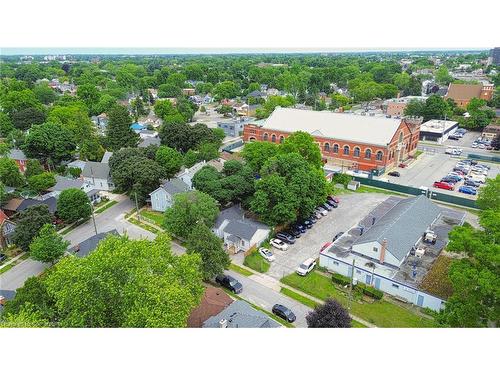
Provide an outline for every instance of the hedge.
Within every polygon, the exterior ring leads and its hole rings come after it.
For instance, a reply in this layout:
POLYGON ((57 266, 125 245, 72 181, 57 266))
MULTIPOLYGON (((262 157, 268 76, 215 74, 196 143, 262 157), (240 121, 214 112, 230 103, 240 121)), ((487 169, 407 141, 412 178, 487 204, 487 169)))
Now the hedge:
POLYGON ((334 273, 332 276, 332 281, 343 286, 349 285, 350 283, 350 278, 337 273, 334 273))
POLYGON ((357 284, 355 288, 361 290, 362 293, 368 296, 378 300, 382 299, 383 295, 383 292, 365 284, 357 284))

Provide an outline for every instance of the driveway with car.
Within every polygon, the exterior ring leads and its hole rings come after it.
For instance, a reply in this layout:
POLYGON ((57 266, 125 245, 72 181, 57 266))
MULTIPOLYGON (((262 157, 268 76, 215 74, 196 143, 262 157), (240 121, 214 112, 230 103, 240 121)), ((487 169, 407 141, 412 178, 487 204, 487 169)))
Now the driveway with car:
POLYGON ((296 239, 296 243, 289 246, 287 251, 273 250, 275 257, 267 274, 278 280, 287 275, 296 271, 296 268, 308 258, 318 258, 321 247, 327 242, 331 242, 334 236, 341 231, 346 231, 361 220, 375 207, 387 198, 387 195, 370 193, 353 193, 340 196, 340 202, 339 207, 329 212, 315 223, 312 228, 307 230, 300 238, 296 239))

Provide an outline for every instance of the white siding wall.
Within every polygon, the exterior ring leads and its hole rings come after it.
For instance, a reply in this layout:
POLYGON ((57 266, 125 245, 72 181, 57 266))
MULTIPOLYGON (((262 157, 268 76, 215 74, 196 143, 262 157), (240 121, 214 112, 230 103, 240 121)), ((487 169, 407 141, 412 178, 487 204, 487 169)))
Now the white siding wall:
MULTIPOLYGON (((388 294, 399 297, 411 303, 425 308, 426 307, 436 311, 438 311, 444 307, 444 301, 439 298, 400 283, 380 276, 375 273, 372 281, 370 272, 355 267, 354 276, 360 283, 367 283, 367 274, 372 283, 371 285, 388 294)), ((320 266, 325 267, 332 271, 350 277, 352 266, 320 253, 320 266)))
POLYGON ((251 245, 250 247, 255 245, 257 247, 261 245, 266 239, 269 236, 270 230, 266 229, 258 229, 252 238, 251 241, 251 245))
POLYGON ((158 189, 150 195, 151 199, 151 206, 154 211, 158 211, 163 212, 168 208, 172 206, 173 202, 171 198, 173 198, 166 191, 162 189, 158 189))
MULTIPOLYGON (((381 244, 377 242, 368 242, 370 243, 357 244, 352 246, 352 251, 363 255, 379 261, 380 257, 381 249, 381 244), (373 250, 377 248, 377 251, 373 250)), ((384 259, 384 263, 385 263, 399 267, 403 261, 400 261, 395 257, 388 251, 386 250, 384 259)))
POLYGON ((97 189, 105 191, 111 191, 114 189, 114 185, 111 183, 106 179, 102 179, 89 177, 84 177, 83 180, 87 183, 93 185, 95 189, 97 189))

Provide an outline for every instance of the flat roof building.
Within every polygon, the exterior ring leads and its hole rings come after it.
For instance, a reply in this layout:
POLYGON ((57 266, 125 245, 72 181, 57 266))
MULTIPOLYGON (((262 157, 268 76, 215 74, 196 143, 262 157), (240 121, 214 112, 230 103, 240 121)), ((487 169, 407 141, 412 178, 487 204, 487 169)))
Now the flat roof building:
POLYGON ((429 141, 436 142, 440 144, 447 140, 449 135, 453 133, 458 127, 458 122, 454 121, 444 120, 430 120, 420 125, 420 134, 419 139, 425 141, 429 141))
POLYGON ((333 166, 338 165, 349 169, 368 171, 381 170, 396 165, 415 153, 419 136, 420 118, 412 118, 396 119, 381 117, 363 116, 325 111, 302 110, 277 107, 269 118, 260 123, 253 123, 245 125, 243 137, 245 142, 258 141, 269 141, 275 143, 281 143, 291 134, 298 131, 302 131, 311 134, 315 139, 322 152, 324 163, 333 166))

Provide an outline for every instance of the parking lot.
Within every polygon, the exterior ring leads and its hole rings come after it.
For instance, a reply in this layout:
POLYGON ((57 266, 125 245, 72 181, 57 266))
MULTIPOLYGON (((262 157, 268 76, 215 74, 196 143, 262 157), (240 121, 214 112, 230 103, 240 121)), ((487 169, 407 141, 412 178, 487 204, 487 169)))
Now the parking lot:
MULTIPOLYGON (((431 187, 435 181, 439 181, 451 171, 456 164, 462 158, 453 157, 449 155, 441 153, 435 153, 431 151, 422 153, 415 162, 410 164, 407 168, 399 168, 393 169, 400 173, 401 177, 383 176, 393 183, 420 188, 423 186, 429 187, 434 190, 468 198, 474 199, 477 197, 458 192, 459 187, 464 183, 462 182, 455 184, 455 190, 451 191, 431 187)), ((487 178, 493 178, 500 173, 499 164, 479 162, 482 164, 486 164, 491 167, 487 178)))
POLYGON ((318 258, 321 247, 326 243, 330 242, 337 233, 341 231, 346 231, 351 227, 357 223, 379 204, 388 197, 381 194, 364 193, 362 194, 354 194, 344 195, 340 197, 340 203, 338 208, 331 211, 325 216, 320 219, 305 233, 301 237, 297 239, 295 244, 289 246, 288 251, 281 251, 273 248, 276 259, 271 265, 270 270, 266 273, 278 280, 291 273, 295 272, 296 268, 305 260, 309 258, 318 258))

